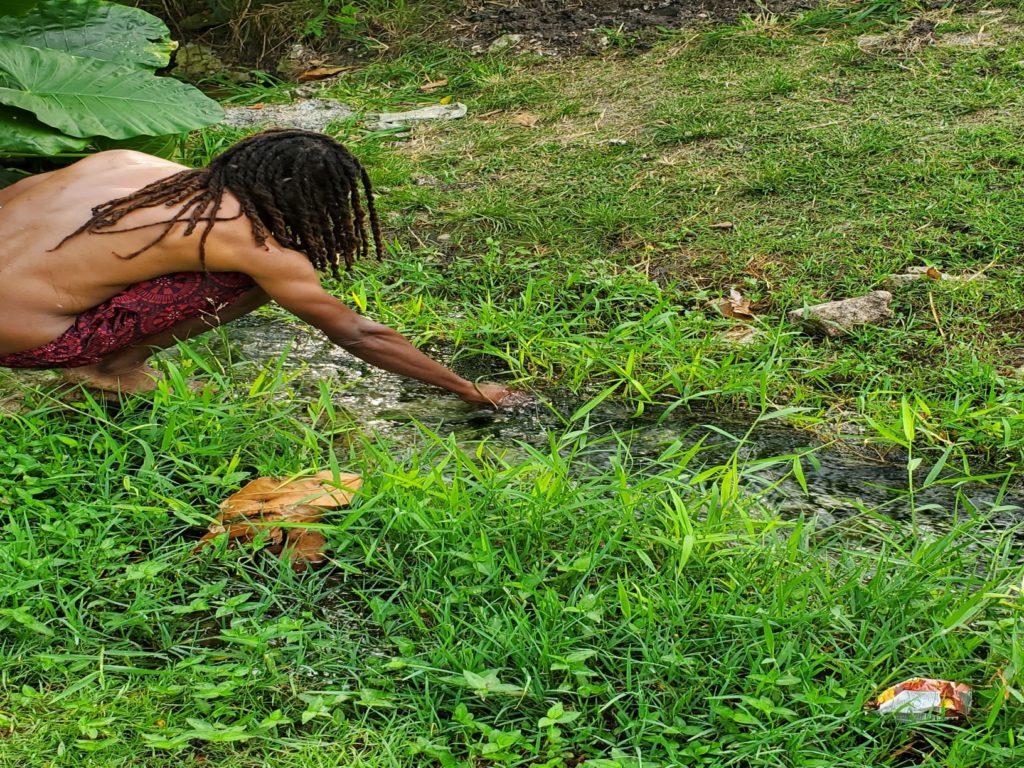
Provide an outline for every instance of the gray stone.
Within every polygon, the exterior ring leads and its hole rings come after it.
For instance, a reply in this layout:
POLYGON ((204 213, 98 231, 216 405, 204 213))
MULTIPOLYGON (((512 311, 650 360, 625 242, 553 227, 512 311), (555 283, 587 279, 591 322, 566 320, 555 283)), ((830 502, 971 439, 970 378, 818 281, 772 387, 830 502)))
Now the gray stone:
POLYGON ((351 108, 340 102, 328 99, 310 99, 289 104, 265 105, 261 108, 245 107, 226 107, 224 122, 226 126, 241 128, 264 127, 280 127, 322 132, 330 123, 350 118, 354 113, 351 108))
POLYGON ((367 116, 367 127, 373 130, 384 130, 405 127, 408 123, 439 119, 456 119, 464 117, 467 113, 467 106, 461 103, 455 103, 444 105, 435 105, 415 110, 400 112, 391 112, 371 114, 367 116))
POLYGON ((826 303, 791 311, 787 314, 791 322, 801 325, 810 331, 833 337, 845 335, 853 328, 860 325, 875 325, 883 323, 892 317, 893 313, 889 306, 893 295, 887 291, 874 291, 864 296, 826 303))
POLYGON ((501 53, 517 46, 523 41, 524 36, 520 34, 504 34, 493 41, 489 46, 487 52, 491 54, 496 54, 501 53))

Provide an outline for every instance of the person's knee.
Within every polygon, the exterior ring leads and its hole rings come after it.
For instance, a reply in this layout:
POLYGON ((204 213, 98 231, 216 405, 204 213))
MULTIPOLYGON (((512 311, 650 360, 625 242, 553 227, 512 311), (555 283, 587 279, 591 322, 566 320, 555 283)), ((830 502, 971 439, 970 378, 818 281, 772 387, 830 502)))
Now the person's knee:
POLYGON ((258 308, 266 304, 270 301, 270 297, 262 288, 256 287, 244 294, 241 300, 251 307, 250 311, 258 308))
POLYGON ((220 311, 218 314, 223 315, 228 315, 228 320, 242 316, 255 310, 269 302, 270 298, 262 288, 256 287, 241 295, 237 300, 220 311))

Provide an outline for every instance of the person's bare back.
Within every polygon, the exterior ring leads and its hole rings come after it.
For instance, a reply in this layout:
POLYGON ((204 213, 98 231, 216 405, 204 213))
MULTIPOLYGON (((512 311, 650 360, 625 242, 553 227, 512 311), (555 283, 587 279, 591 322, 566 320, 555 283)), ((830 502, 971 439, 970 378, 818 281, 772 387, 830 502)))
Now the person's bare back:
MULTIPOLYGON (((78 314, 101 303, 134 282, 172 272, 199 269, 194 247, 185 249, 177 231, 141 257, 122 261, 114 254, 131 252, 139 244, 139 232, 73 238, 54 251, 62 239, 79 228, 91 215, 93 207, 135 191, 152 182, 182 170, 183 166, 136 152, 112 151, 95 154, 70 166, 41 177, 31 177, 0 191, 0 330, 0 355, 29 349, 53 339, 69 327, 78 314)), ((134 212, 125 227, 167 219, 166 210, 149 208, 134 212)))
MULTIPOLYGON (((467 401, 494 404, 506 402, 513 393, 501 385, 470 383, 416 350, 395 331, 358 315, 322 288, 311 254, 283 247, 275 235, 313 240, 318 233, 293 234, 303 222, 284 222, 279 211, 266 215, 271 224, 244 216, 241 200, 225 184, 214 206, 196 220, 187 236, 188 215, 170 225, 176 214, 190 211, 188 200, 135 205, 148 186, 189 170, 182 165, 139 153, 119 150, 99 153, 60 170, 22 181, 0 192, 0 366, 16 364, 9 361, 73 332, 77 319, 139 284, 166 276, 208 274, 247 275, 252 281, 236 291, 238 299, 218 313, 201 313, 96 360, 49 367, 68 368, 72 378, 105 388, 127 390, 151 389, 150 369, 143 364, 150 353, 242 315, 270 299, 323 331, 332 341, 372 364, 449 389, 467 401), (123 197, 129 201, 113 208, 121 212, 114 223, 96 219, 93 209, 123 197)), ((348 199, 325 202, 323 211, 301 211, 302 218, 336 220, 338 249, 344 247, 347 264, 355 247, 366 251, 364 216, 354 193, 343 190, 335 198, 351 196, 354 211, 347 209, 348 199), (348 218, 340 218, 336 205, 348 218)), ((377 230, 368 179, 354 158, 327 136, 294 132, 274 132, 273 139, 279 146, 292 135, 299 142, 333 145, 350 164, 349 173, 361 172, 375 234, 377 230)), ((302 185, 310 173, 279 171, 280 184, 302 185)), ((265 191, 248 198, 249 211, 273 206, 265 191)), ((308 162, 310 147, 305 145, 295 162, 308 162)), ((260 149, 257 136, 242 143, 260 149)), ((319 258, 331 257, 321 242, 319 258)), ((328 245, 336 241, 330 230, 326 233, 328 245)))

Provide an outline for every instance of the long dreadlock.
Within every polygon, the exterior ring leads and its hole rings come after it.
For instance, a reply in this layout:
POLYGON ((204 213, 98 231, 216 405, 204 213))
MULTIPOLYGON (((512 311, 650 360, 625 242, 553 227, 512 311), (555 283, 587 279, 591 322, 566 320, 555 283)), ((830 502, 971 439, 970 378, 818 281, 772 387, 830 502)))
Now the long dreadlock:
POLYGON ((205 244, 215 222, 226 219, 218 216, 225 190, 230 190, 241 203, 241 214, 249 218, 255 240, 262 246, 271 235, 285 247, 303 252, 316 269, 340 277, 341 259, 348 270, 356 257, 365 257, 369 251, 368 218, 377 258, 382 258, 382 239, 369 177, 359 161, 342 145, 326 135, 307 131, 287 129, 266 131, 241 141, 212 160, 206 168, 185 170, 150 184, 126 196, 93 207, 91 218, 56 246, 84 232, 100 234, 121 232, 162 225, 162 229, 152 241, 121 258, 132 259, 161 241, 177 223, 185 223, 185 237, 203 225, 199 246, 200 265, 205 269, 205 244), (135 210, 158 206, 180 208, 169 220, 152 225, 113 229, 125 216, 135 210), (366 207, 364 212, 360 191, 361 185, 366 207))

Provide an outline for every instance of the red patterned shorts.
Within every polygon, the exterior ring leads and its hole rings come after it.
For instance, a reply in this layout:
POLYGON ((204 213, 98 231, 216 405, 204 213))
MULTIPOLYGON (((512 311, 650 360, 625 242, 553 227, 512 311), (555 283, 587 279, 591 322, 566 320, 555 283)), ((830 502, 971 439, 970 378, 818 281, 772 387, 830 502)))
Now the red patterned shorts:
POLYGON ((212 314, 233 303, 256 285, 251 278, 241 273, 183 272, 135 283, 105 302, 80 314, 70 328, 58 338, 33 350, 0 356, 0 367, 17 368, 69 368, 95 364, 108 355, 133 345, 146 338, 167 330, 184 320, 212 314))

